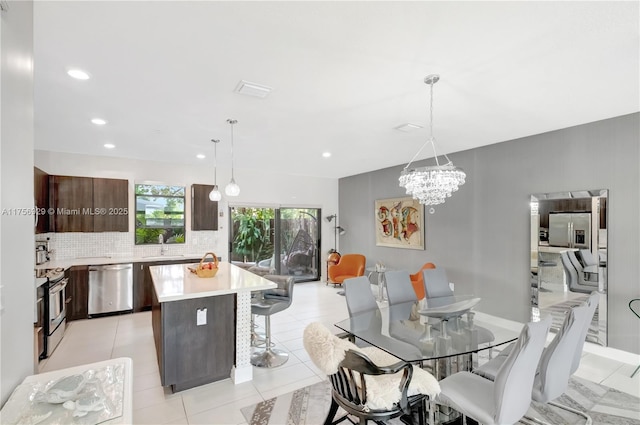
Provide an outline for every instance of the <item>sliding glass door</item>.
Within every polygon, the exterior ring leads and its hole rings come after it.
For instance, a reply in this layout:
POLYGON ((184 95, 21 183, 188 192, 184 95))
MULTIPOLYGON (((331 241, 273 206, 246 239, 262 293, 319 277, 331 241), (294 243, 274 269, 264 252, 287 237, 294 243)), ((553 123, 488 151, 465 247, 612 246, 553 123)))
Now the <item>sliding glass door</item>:
POLYGON ((297 282, 319 280, 320 276, 319 236, 321 211, 315 208, 287 208, 249 207, 235 206, 230 208, 231 225, 230 230, 230 260, 254 264, 258 266, 272 268, 276 274, 295 276, 297 282))
POLYGON ((320 209, 298 208, 280 208, 277 213, 279 224, 278 228, 281 251, 281 274, 294 276, 297 281, 310 281, 319 280, 320 262, 319 252, 320 216, 320 209))

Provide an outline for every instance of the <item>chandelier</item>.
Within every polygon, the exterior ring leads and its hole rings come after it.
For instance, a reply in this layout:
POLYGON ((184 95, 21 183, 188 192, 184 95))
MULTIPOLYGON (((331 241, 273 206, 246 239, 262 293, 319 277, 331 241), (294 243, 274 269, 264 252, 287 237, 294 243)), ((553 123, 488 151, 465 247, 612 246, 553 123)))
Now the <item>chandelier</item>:
POLYGON ((424 205, 436 205, 444 203, 447 197, 451 196, 453 192, 457 191, 460 186, 464 184, 466 175, 463 170, 453 165, 452 161, 445 155, 446 162, 442 166, 438 161, 433 134, 433 85, 440 79, 439 75, 433 74, 426 76, 424 82, 430 86, 430 134, 429 138, 422 146, 407 165, 403 169, 399 178, 399 182, 400 186, 406 189, 406 193, 410 195, 424 205), (431 145, 433 152, 436 164, 431 166, 409 168, 413 162, 420 153, 427 145, 431 145))

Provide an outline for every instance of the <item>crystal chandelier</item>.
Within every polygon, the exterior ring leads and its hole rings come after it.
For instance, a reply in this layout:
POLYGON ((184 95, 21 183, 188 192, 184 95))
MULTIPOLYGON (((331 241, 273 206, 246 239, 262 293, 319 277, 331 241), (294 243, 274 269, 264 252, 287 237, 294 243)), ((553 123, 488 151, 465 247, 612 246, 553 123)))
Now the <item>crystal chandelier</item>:
POLYGON ((429 138, 418 151, 407 165, 403 169, 399 178, 400 186, 406 189, 406 193, 410 195, 424 205, 436 205, 444 203, 447 197, 450 197, 453 192, 457 191, 460 186, 464 184, 466 175, 463 170, 453 165, 452 161, 446 155, 443 155, 447 162, 441 166, 438 160, 433 133, 433 86, 439 79, 439 75, 433 74, 426 76, 424 82, 430 86, 430 134, 429 138), (432 147, 436 165, 413 168, 409 168, 413 162, 423 149, 430 144, 432 147))
POLYGON ((233 127, 237 122, 237 120, 231 119, 227 119, 227 123, 229 123, 231 127, 231 172, 232 176, 231 177, 231 181, 226 185, 225 190, 226 195, 232 197, 238 196, 240 193, 240 188, 238 184, 236 184, 234 177, 234 169, 233 164, 234 166, 233 145, 233 127))
POLYGON ((220 201, 222 197, 221 193, 218 188, 217 181, 217 145, 221 140, 215 139, 210 140, 214 143, 214 183, 213 188, 209 194, 209 199, 212 201, 220 201))

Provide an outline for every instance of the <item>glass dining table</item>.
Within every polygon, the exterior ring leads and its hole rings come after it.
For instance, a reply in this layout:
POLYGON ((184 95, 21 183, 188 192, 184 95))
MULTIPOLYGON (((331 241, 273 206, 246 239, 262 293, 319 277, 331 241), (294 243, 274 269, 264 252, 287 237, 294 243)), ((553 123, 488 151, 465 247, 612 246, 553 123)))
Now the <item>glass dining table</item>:
POLYGON ((481 300, 473 297, 455 296, 444 302, 434 303, 430 306, 414 307, 414 302, 403 303, 358 314, 334 324, 340 329, 356 338, 381 349, 406 362, 418 363, 424 366, 431 362, 432 374, 439 380, 457 371, 470 370, 478 363, 475 354, 488 349, 490 358, 492 348, 516 341, 521 330, 504 326, 483 316, 482 320, 476 319, 472 308, 481 300))

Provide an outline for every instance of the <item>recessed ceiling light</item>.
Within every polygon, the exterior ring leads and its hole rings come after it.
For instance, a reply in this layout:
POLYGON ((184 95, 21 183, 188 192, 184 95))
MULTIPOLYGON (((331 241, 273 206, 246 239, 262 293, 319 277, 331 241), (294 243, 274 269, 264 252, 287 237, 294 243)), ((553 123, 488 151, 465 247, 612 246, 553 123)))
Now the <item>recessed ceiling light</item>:
POLYGON ((405 132, 410 132, 423 128, 422 126, 415 124, 410 123, 406 123, 400 125, 396 127, 394 127, 394 129, 405 132))
POLYGON ((72 69, 67 72, 69 76, 76 79, 83 80, 87 80, 90 78, 89 74, 82 70, 78 69, 72 69))
POLYGON ((107 143, 103 145, 104 147, 108 149, 112 149, 115 148, 115 145, 111 143, 107 143))
POLYGON ((331 157, 331 153, 329 152, 323 152, 322 155, 324 158, 328 158, 331 157))
POLYGON ((95 118, 91 119, 91 122, 96 125, 104 125, 108 122, 106 120, 99 118, 95 118))
POLYGON ((272 90, 272 88, 267 86, 242 80, 241 80, 236 87, 234 91, 241 94, 262 98, 265 98, 272 90))
POLYGON ((198 154, 195 156, 199 159, 203 159, 207 157, 203 154, 198 154))

